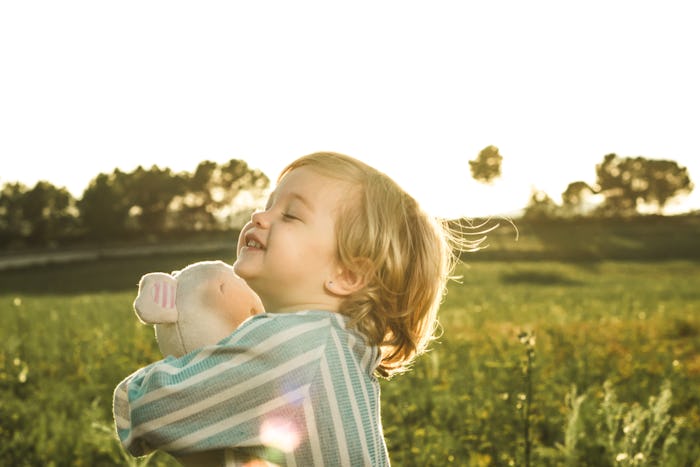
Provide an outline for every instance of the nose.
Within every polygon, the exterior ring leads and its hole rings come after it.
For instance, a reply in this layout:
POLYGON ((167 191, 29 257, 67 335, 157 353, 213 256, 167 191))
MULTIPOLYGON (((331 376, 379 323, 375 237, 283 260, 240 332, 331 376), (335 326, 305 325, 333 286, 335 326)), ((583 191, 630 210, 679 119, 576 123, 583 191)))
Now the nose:
POLYGON ((267 218, 266 213, 268 211, 259 211, 261 210, 254 212, 251 217, 252 224, 258 227, 265 228, 269 225, 269 222, 267 218))

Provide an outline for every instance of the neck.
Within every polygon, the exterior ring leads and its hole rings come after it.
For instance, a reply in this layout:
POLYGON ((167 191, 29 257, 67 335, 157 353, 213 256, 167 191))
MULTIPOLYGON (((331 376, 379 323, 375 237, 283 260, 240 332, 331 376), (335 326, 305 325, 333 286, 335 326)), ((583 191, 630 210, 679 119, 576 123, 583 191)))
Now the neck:
POLYGON ((276 303, 275 301, 262 299, 265 308, 268 312, 277 313, 288 313, 307 310, 321 310, 334 312, 338 312, 340 304, 338 300, 331 297, 327 300, 298 302, 292 303, 276 303))

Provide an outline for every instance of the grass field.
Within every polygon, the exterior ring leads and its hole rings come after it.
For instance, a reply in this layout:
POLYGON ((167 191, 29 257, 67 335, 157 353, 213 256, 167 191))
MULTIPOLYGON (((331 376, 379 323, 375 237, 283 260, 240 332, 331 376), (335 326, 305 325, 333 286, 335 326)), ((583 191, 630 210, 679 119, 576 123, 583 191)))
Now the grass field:
MULTIPOLYGON (((382 383, 383 425, 394 466, 462 465, 603 466, 633 465, 700 466, 700 293, 698 260, 574 261, 557 260, 479 261, 478 253, 459 268, 463 280, 452 283, 441 312, 442 334, 431 352, 421 357, 411 372, 382 383)), ((125 458, 114 437, 111 416, 111 393, 117 382, 138 367, 160 358, 151 328, 138 323, 131 306, 140 274, 156 270, 172 271, 198 259, 226 258, 227 251, 208 254, 125 258, 0 272, 0 465, 176 465, 166 454, 138 460, 125 458)))

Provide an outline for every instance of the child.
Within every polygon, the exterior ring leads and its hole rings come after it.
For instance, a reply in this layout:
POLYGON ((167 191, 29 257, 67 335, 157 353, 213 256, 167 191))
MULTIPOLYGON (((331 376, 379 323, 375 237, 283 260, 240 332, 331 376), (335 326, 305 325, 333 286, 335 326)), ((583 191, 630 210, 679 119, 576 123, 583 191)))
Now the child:
POLYGON ((298 159, 283 170, 265 210, 254 213, 238 239, 236 271, 260 297, 268 313, 254 316, 216 345, 203 348, 178 359, 168 358, 139 370, 120 383, 115 392, 114 411, 119 436, 127 451, 136 456, 158 449, 178 455, 223 449, 225 454, 218 465, 237 465, 261 459, 282 465, 389 465, 380 416, 379 383, 376 376, 387 377, 406 370, 414 358, 423 352, 435 333, 436 313, 454 262, 447 229, 424 213, 416 202, 386 175, 353 158, 338 153, 316 153, 298 159))

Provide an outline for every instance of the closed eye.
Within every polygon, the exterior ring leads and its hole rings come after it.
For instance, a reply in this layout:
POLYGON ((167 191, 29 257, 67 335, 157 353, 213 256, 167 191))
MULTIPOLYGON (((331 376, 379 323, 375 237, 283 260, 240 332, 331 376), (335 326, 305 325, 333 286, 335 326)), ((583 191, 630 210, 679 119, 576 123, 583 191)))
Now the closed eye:
POLYGON ((299 218, 295 216, 288 213, 282 213, 283 218, 286 220, 300 220, 299 218))

